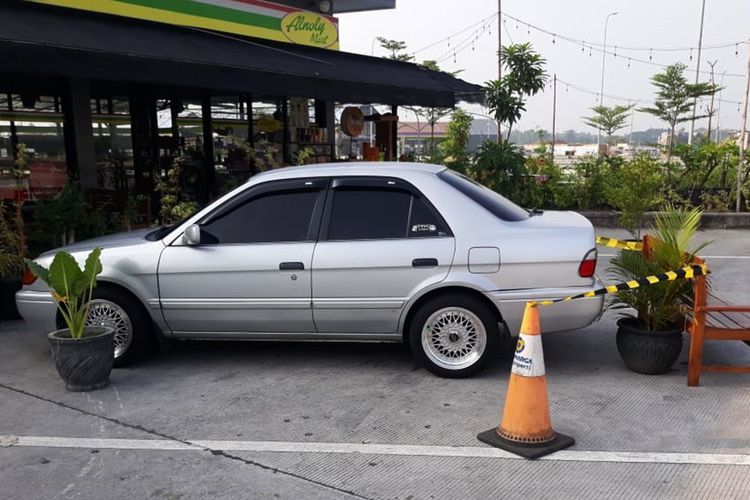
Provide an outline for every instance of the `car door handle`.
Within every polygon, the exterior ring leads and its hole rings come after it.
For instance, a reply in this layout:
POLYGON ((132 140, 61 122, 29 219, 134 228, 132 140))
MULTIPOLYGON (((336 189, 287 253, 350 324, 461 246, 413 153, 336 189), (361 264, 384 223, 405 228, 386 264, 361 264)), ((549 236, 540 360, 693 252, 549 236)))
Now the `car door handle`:
POLYGON ((299 271, 304 270, 304 264, 301 262, 283 262, 279 264, 279 270, 286 271, 299 271))
POLYGON ((438 260, 435 258, 417 258, 412 261, 412 267, 438 267, 438 260))

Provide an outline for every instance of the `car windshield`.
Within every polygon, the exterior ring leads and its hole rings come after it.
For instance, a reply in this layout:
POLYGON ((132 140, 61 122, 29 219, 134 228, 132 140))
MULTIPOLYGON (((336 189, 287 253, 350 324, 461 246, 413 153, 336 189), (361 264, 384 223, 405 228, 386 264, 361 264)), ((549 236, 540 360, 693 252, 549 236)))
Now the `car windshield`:
POLYGON ((448 169, 439 173, 438 177, 483 207, 502 220, 514 222, 528 219, 530 215, 528 211, 520 207, 503 196, 471 179, 456 172, 448 169))

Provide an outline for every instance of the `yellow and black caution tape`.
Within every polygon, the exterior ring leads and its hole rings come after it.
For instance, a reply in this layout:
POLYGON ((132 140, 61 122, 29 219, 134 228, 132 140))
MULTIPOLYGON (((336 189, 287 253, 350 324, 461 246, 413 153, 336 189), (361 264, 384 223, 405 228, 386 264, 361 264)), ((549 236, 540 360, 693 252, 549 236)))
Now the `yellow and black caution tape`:
POLYGON ((565 302, 581 298, 589 298, 621 291, 655 284, 661 282, 678 280, 679 279, 691 279, 697 276, 707 275, 709 272, 705 264, 694 264, 680 269, 659 274, 636 279, 571 296, 558 299, 535 301, 528 302, 532 306, 542 306, 549 305, 561 302, 565 302))
POLYGON ((596 244, 611 248, 619 248, 627 250, 636 251, 643 251, 643 243, 640 241, 625 241, 607 237, 597 236, 596 239, 596 244))

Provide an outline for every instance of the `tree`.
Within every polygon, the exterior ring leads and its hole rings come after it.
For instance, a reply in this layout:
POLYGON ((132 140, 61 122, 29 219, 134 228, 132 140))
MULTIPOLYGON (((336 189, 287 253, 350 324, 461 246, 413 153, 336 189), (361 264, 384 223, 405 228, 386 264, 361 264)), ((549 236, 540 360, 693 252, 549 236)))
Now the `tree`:
POLYGON ((390 52, 390 54, 385 58, 398 61, 407 62, 414 60, 414 56, 404 52, 407 46, 404 41, 393 40, 382 37, 378 37, 376 39, 382 48, 390 52))
POLYGON ((442 145, 446 156, 444 160, 446 164, 457 170, 464 170, 468 165, 468 155, 467 150, 471 126, 473 119, 469 114, 457 107, 453 112, 449 123, 445 141, 442 145))
POLYGON ((486 83, 485 89, 487 105, 491 113, 498 122, 508 124, 507 141, 509 138, 512 127, 520 118, 525 109, 526 99, 541 91, 546 86, 547 76, 544 68, 546 61, 537 53, 528 42, 523 44, 513 44, 502 48, 500 52, 501 63, 505 68, 505 76, 499 80, 492 80, 486 83))
MULTIPOLYGON (((431 160, 434 160, 435 155, 434 146, 434 132, 435 124, 440 120, 451 113, 451 108, 443 108, 430 107, 426 108, 414 109, 415 114, 424 118, 430 127, 430 154, 431 160)), ((441 71, 436 61, 432 60, 425 60, 421 65, 433 71, 441 71)), ((453 77, 459 72, 450 72, 453 77)))
POLYGON ((667 163, 671 162, 675 131, 677 124, 706 117, 708 115, 692 116, 694 100, 700 97, 713 95, 723 88, 718 85, 706 82, 701 82, 694 84, 689 84, 683 73, 687 67, 684 63, 677 63, 667 67, 664 72, 655 74, 651 79, 652 84, 657 88, 654 106, 641 108, 640 111, 653 115, 668 123, 670 130, 667 163))
POLYGON ((584 117, 584 122, 588 125, 595 128, 603 130, 607 136, 607 143, 611 145, 611 140, 614 133, 626 126, 631 110, 633 106, 620 105, 609 107, 601 105, 591 108, 595 115, 589 117, 584 117))

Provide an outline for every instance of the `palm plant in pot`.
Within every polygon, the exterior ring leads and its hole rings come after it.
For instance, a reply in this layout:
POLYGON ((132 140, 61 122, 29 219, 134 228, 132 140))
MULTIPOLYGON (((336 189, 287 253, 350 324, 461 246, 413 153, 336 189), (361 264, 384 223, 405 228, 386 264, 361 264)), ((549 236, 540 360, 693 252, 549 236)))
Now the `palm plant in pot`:
MULTIPOLYGON (((666 373, 675 362, 682 348, 682 333, 684 329, 684 305, 692 299, 692 284, 688 279, 662 282, 619 292, 610 303, 610 308, 623 311, 622 318, 618 319, 617 348, 623 361, 628 368, 638 373, 653 374, 666 373)), ((693 241, 700 224, 701 212, 698 208, 686 212, 669 205, 656 217, 651 248, 643 252, 621 251, 612 260, 608 269, 619 281, 628 281, 674 270, 690 265, 695 257, 709 242, 697 245, 693 241)))
POLYGON ((109 376, 114 364, 114 350, 113 329, 87 325, 90 303, 97 276, 102 270, 100 259, 101 249, 97 247, 87 256, 83 270, 69 253, 61 251, 56 254, 48 269, 28 259, 26 263, 32 273, 45 282, 50 288, 57 305, 59 312, 68 328, 48 333, 53 359, 58 372, 65 383, 67 389, 74 391, 87 391, 105 387, 109 381, 109 376))

